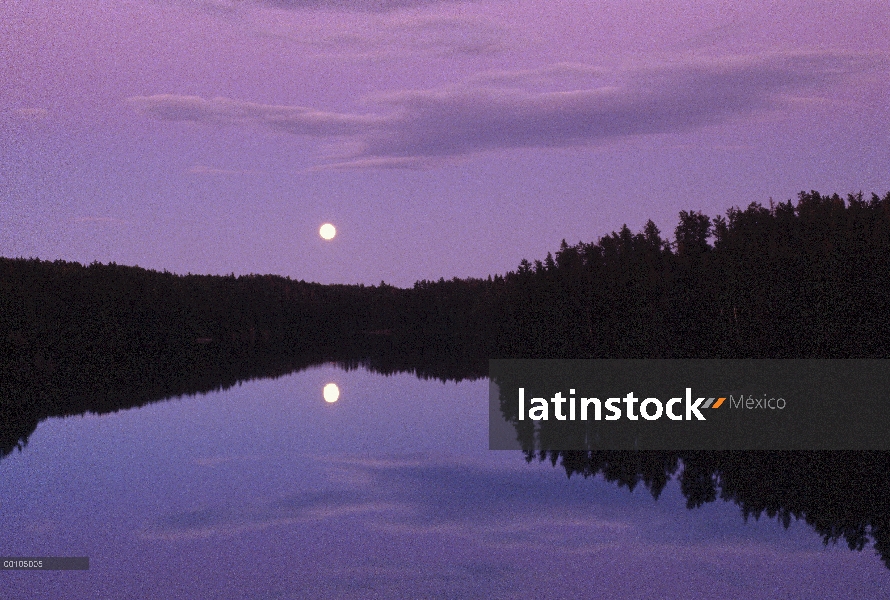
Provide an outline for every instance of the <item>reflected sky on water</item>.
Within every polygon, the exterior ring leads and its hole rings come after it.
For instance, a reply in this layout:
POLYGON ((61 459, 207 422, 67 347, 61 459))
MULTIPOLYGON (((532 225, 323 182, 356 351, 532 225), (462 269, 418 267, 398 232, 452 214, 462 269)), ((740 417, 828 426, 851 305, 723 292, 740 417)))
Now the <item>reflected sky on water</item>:
POLYGON ((40 424, 25 449, 0 461, 0 554, 7 556, 90 556, 89 572, 1 572, 3 598, 198 598, 436 598, 712 597, 733 598, 881 597, 890 594, 890 573, 871 548, 851 553, 844 544, 824 546, 820 537, 803 523, 793 523, 787 532, 775 519, 744 522, 737 505, 717 502, 689 511, 675 482, 655 501, 641 485, 633 493, 600 479, 569 478, 548 463, 527 464, 519 452, 488 451, 488 381, 446 383, 322 366, 273 380, 252 381, 224 392, 181 398, 107 415, 51 419, 40 424), (332 382, 340 390, 336 402, 327 402, 322 389, 332 382))

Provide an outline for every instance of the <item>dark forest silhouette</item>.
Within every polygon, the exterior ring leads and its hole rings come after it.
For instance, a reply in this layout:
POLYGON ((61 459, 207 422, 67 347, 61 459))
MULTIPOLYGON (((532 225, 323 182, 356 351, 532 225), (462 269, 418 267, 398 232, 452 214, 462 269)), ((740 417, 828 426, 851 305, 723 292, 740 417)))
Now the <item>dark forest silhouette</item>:
MULTIPOLYGON (((698 212, 681 212, 673 243, 664 239, 651 221, 636 235, 626 227, 593 243, 566 244, 541 261, 522 261, 516 271, 483 279, 420 281, 411 290, 389 286, 321 285, 275 276, 181 276, 134 267, 0 258, 0 457, 23 447, 40 421, 51 416, 114 411, 172 397, 224 389, 251 378, 280 376, 324 361, 384 373, 407 372, 445 380, 486 377, 488 358, 888 358, 890 343, 890 196, 824 196, 811 192, 769 207, 754 204, 713 219, 698 212)), ((745 516, 774 515, 787 524, 792 516, 806 521, 828 541, 843 539, 860 550, 870 535, 880 556, 890 565, 890 455, 885 453, 669 452, 570 452, 544 449, 526 456, 561 464, 569 474, 596 475, 632 488, 642 482, 657 497, 670 477, 678 474, 690 507, 721 498, 739 504, 745 516)))
POLYGON ((673 243, 664 240, 651 220, 637 235, 626 227, 593 243, 563 244, 556 253, 532 264, 524 259, 516 271, 483 279, 419 281, 409 290, 391 286, 321 285, 275 276, 180 276, 124 266, 0 258, 0 327, 4 369, 46 371, 70 357, 86 360, 100 353, 116 355, 115 361, 137 361, 191 347, 205 346, 235 354, 258 349, 277 352, 321 353, 346 347, 370 356, 374 339, 385 339, 406 356, 464 364, 467 359, 510 358, 884 358, 890 336, 890 195, 864 200, 861 194, 843 199, 811 192, 768 208, 755 204, 713 219, 696 212, 681 212, 673 243))

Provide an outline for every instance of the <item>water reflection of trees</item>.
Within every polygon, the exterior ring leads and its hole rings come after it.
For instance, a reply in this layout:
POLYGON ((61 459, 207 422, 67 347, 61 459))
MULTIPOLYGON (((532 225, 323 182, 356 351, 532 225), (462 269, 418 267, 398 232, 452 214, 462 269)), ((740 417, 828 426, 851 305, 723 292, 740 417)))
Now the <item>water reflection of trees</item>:
POLYGON ((648 451, 626 452, 544 451, 537 457, 563 467, 567 474, 588 477, 600 475, 606 480, 631 489, 641 484, 657 499, 671 477, 677 477, 688 508, 695 508, 718 499, 738 504, 745 519, 766 516, 777 519, 787 528, 793 519, 804 521, 823 537, 826 543, 844 541, 852 550, 862 550, 870 539, 881 560, 890 567, 890 453, 861 451, 750 451, 662 452, 648 451))
POLYGON ((195 343, 167 344, 161 349, 142 348, 138 353, 114 348, 101 348, 86 352, 53 352, 53 348, 30 345, 21 355, 6 355, 0 386, 0 458, 26 446, 28 438, 42 419, 90 413, 101 414, 137 407, 171 398, 221 391, 254 379, 275 378, 323 364, 334 364, 346 370, 364 368, 380 374, 410 373, 424 379, 460 380, 486 377, 487 359, 458 356, 432 357, 427 360, 412 358, 385 336, 367 335, 350 340, 341 339, 334 343, 316 343, 305 348, 258 344, 240 341, 234 344, 195 343))
MULTIPOLYGON (((526 460, 546 460, 565 470, 568 476, 599 477, 632 490, 641 484, 657 499, 672 477, 677 479, 690 509, 719 500, 737 503, 745 519, 767 515, 788 527, 792 519, 805 521, 828 542, 844 541, 851 549, 862 550, 869 541, 890 568, 890 452, 724 451, 677 452, 659 451, 570 451, 545 449, 526 451, 526 460)), ((122 363, 112 376, 91 379, 90 373, 103 365, 77 365, 82 370, 76 386, 53 385, 45 381, 23 382, 15 401, 0 406, 0 445, 3 455, 23 446, 40 421, 51 416, 112 412, 174 397, 226 389, 249 379, 275 377, 330 362, 348 370, 363 368, 386 375, 408 372, 423 378, 474 379, 485 375, 485 365, 460 369, 446 361, 412 362, 402 353, 394 351, 388 344, 378 344, 376 356, 364 357, 348 349, 318 354, 242 353, 216 354, 208 348, 168 357, 155 363, 122 363)))

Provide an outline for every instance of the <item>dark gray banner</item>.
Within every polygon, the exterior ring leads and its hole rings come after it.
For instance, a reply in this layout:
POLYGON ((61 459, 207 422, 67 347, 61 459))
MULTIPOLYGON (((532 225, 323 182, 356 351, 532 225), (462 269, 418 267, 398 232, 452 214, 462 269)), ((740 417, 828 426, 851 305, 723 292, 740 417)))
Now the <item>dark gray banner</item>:
POLYGON ((0 560, 0 570, 89 570, 89 557, 2 557, 0 560))
POLYGON ((490 448, 532 451, 595 450, 890 450, 890 360, 678 360, 656 359, 648 360, 490 360, 490 448))

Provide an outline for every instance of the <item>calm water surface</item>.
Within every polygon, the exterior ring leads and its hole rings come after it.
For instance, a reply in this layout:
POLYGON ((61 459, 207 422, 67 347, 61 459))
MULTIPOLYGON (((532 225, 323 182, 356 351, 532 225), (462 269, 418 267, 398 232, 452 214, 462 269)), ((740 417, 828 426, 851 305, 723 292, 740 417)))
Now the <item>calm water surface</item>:
POLYGON ((549 463, 527 464, 519 452, 488 451, 488 381, 446 383, 323 366, 273 380, 253 381, 227 391, 167 401, 109 415, 51 419, 40 424, 24 451, 0 460, 0 554, 7 556, 90 556, 90 571, 0 572, 0 598, 576 598, 591 597, 770 598, 876 598, 890 596, 890 573, 869 546, 860 553, 829 544, 801 522, 787 529, 768 517, 745 523, 737 506, 718 501, 690 511, 674 481, 656 502, 642 486, 631 492, 599 479, 570 478, 549 463), (337 402, 326 402, 321 390, 331 382, 340 387, 337 402))

